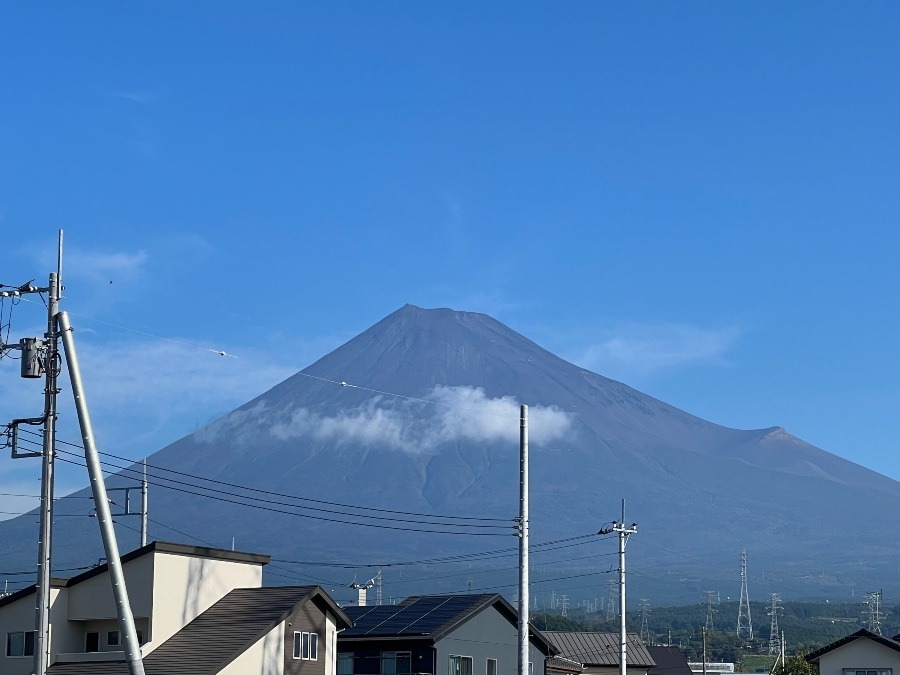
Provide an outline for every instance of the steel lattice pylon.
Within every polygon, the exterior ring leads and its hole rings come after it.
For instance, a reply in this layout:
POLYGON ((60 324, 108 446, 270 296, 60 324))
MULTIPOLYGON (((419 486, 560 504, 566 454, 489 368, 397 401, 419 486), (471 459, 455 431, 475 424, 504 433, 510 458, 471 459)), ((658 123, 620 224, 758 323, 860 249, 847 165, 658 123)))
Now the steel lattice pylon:
POLYGON ((737 623, 737 637, 749 640, 753 639, 753 632, 749 601, 747 565, 747 554, 746 550, 742 550, 741 555, 741 568, 740 572, 741 580, 741 593, 739 607, 739 613, 737 623))

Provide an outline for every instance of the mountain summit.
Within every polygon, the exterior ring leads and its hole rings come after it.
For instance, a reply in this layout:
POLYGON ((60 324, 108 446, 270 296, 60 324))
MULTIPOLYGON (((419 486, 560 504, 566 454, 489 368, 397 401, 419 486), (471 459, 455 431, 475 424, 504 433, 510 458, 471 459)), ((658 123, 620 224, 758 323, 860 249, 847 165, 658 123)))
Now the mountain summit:
MULTIPOLYGON (((487 315, 406 305, 315 363, 218 420, 152 455, 152 520, 222 547, 235 538, 241 548, 270 552, 282 560, 368 565, 514 547, 513 520, 517 516, 519 404, 530 405, 532 541, 539 543, 592 534, 618 515, 620 499, 627 498, 627 518, 640 524, 629 562, 638 592, 655 598, 654 604, 695 599, 702 589, 739 587, 738 562, 742 547, 765 574, 765 585, 785 596, 841 596, 867 585, 897 586, 887 533, 897 530, 900 483, 807 444, 779 427, 738 431, 708 422, 622 384, 564 361, 487 315)), ((89 547, 95 525, 68 518, 57 522, 56 566, 83 563, 99 546, 89 547)), ((599 572, 582 593, 591 598, 599 594, 612 558, 594 558, 571 548, 544 555, 552 569, 599 572)), ((0 523, 0 540, 33 542, 31 517, 0 523)), ((0 555, 0 562, 23 565, 34 559, 30 547, 16 546, 0 555)), ((461 588, 457 579, 398 590, 398 594, 461 588)), ((465 564, 507 568, 510 563, 487 558, 465 564)), ((321 567, 291 567, 321 581, 321 567)), ((153 536, 172 538, 171 531, 150 528, 153 536)))

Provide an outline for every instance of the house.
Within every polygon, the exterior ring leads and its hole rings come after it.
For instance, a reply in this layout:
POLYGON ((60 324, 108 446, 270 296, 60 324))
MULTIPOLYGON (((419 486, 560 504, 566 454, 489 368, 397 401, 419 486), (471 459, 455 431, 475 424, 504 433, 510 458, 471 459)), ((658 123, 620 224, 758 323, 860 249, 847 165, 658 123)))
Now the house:
POLYGON ((692 675, 692 670, 685 657, 683 652, 678 647, 672 646, 651 646, 647 645, 647 650, 655 662, 655 666, 649 669, 648 675, 692 675))
MULTIPOLYGON (((620 634, 616 633, 584 632, 580 631, 546 631, 545 635, 557 650, 560 656, 584 664, 584 675, 617 675, 619 671, 620 634)), ((626 644, 626 671, 631 675, 647 675, 648 671, 657 664, 637 634, 628 634, 626 644)))
MULTIPOLYGON (((338 635, 338 675, 516 675, 518 665, 518 613, 500 594, 467 594, 451 595, 412 596, 397 605, 357 606, 344 608, 354 625, 338 635)), ((531 673, 543 675, 545 659, 556 652, 542 632, 531 626, 529 637, 531 673)))
MULTIPOLYGON (((262 587, 262 567, 269 562, 269 556, 156 541, 121 557, 146 674, 177 672, 181 675, 262 672, 284 675, 334 675, 336 632, 351 625, 349 619, 327 594, 316 586, 262 587)), ((68 580, 55 579, 51 585, 50 667, 48 675, 127 674, 127 670, 107 565, 100 565, 68 580)), ((3 675, 27 675, 32 672, 35 589, 34 585, 0 599, 0 634, 6 642, 0 666, 3 675)))
POLYGON ((806 656, 807 661, 818 665, 820 675, 889 675, 900 671, 900 635, 890 638, 886 638, 866 629, 861 629, 806 656))

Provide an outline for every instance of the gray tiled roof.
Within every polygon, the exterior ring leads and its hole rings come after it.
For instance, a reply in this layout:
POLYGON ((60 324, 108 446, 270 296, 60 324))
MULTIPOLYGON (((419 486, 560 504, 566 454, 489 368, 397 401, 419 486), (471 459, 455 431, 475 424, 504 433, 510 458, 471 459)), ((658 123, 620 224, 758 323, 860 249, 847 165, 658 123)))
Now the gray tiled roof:
MULTIPOLYGON (((146 675, 212 675, 217 673, 284 619, 300 603, 317 596, 324 597, 341 625, 346 617, 318 586, 297 586, 235 589, 201 614, 144 658, 143 662, 146 675)), ((99 662, 56 663, 47 670, 49 675, 127 675, 126 662, 99 662)))
MULTIPOLYGON (((546 631, 543 633, 559 651, 561 656, 580 662, 587 666, 619 666, 620 637, 618 633, 546 631)), ((626 666, 643 667, 651 667, 657 665, 637 634, 628 634, 627 639, 626 666)))

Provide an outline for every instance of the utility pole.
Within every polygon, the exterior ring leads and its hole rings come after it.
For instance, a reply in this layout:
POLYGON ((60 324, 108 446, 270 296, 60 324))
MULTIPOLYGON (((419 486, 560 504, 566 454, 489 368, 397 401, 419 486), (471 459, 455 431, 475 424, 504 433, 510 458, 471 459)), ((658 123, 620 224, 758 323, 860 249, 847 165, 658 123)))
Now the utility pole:
POLYGON ((519 616, 518 631, 518 675, 529 675, 530 654, 529 625, 529 489, 528 462, 528 406, 523 404, 520 408, 520 511, 518 525, 519 547, 519 578, 518 611, 519 616))
POLYGON ((745 549, 741 551, 741 566, 740 570, 741 584, 741 591, 736 634, 738 638, 743 638, 747 640, 752 640, 753 636, 752 622, 751 618, 750 609, 748 587, 747 558, 747 553, 745 549))
POLYGON ((65 349, 66 361, 85 452, 85 460, 88 471, 110 577, 119 626, 123 639, 128 675, 144 675, 142 656, 126 586, 98 451, 95 444, 93 432, 69 319, 66 312, 60 312, 56 318, 56 324, 65 349))
POLYGON ((141 505, 141 547, 146 546, 148 538, 148 493, 147 466, 146 457, 142 461, 141 505))
POLYGON ((624 526, 625 518, 625 500, 622 499, 621 521, 613 523, 611 528, 604 527, 597 533, 601 535, 617 532, 619 536, 619 602, 620 624, 620 675, 626 675, 627 643, 626 623, 625 550, 628 537, 637 532, 637 524, 633 523, 628 527, 624 526))
MULTIPOLYGON (((43 340, 36 338, 23 338, 16 348, 21 350, 21 377, 31 379, 45 377, 43 417, 13 420, 6 428, 11 437, 12 458, 42 457, 40 516, 38 542, 38 556, 35 598, 35 637, 33 674, 44 675, 49 665, 49 621, 51 598, 50 578, 51 570, 55 444, 57 409, 57 378, 59 371, 58 336, 56 321, 61 293, 63 233, 61 229, 58 233, 57 272, 50 273, 48 286, 44 288, 35 287, 28 282, 12 290, 0 291, 0 297, 16 299, 26 294, 47 293, 47 327, 43 340), (23 424, 42 426, 42 452, 18 452, 18 427, 23 424)), ((0 349, 13 348, 0 343, 0 349)))

